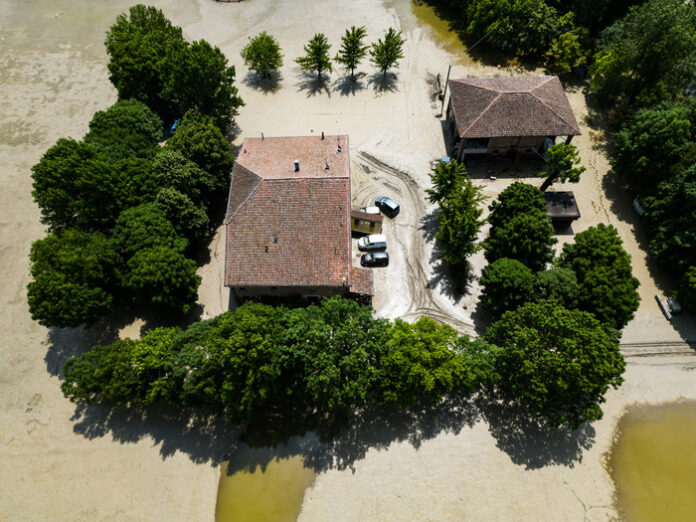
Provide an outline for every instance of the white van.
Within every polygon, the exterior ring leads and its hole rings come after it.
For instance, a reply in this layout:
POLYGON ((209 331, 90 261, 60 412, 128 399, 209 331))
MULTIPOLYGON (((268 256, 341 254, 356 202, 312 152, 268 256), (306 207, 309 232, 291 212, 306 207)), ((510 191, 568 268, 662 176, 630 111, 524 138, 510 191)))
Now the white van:
POLYGON ((373 235, 364 236, 358 240, 358 249, 362 251, 383 250, 387 248, 386 237, 382 234, 371 234, 373 235))

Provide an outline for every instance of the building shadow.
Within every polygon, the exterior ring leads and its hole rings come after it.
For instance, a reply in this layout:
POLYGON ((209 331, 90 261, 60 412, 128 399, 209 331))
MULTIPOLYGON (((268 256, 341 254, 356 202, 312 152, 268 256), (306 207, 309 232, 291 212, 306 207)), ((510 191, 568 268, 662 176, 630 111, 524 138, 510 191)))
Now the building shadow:
POLYGON ((387 72, 386 74, 382 73, 375 73, 369 76, 367 84, 372 86, 373 91, 378 94, 381 94, 389 92, 394 92, 398 91, 396 74, 387 72))
POLYGON ((263 76, 254 72, 249 71, 242 81, 246 85, 250 88, 260 91, 265 95, 276 93, 280 88, 283 77, 280 71, 276 70, 269 72, 268 76, 263 76))
POLYGON ((322 74, 321 78, 314 74, 307 72, 303 72, 301 75, 300 80, 296 85, 298 92, 305 92, 307 98, 321 94, 323 91, 329 97, 331 96, 331 92, 329 88, 330 80, 326 73, 322 74))
POLYGON ((362 80, 366 73, 359 72, 353 77, 346 75, 335 80, 332 85, 332 89, 337 92, 342 96, 354 96, 359 91, 366 89, 366 85, 362 80))

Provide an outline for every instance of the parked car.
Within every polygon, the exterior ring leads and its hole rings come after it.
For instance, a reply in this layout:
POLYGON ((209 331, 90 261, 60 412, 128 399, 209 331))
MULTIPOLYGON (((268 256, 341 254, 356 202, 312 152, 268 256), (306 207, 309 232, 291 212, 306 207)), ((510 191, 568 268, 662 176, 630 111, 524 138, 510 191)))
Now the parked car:
POLYGON ((372 235, 365 236, 359 239, 357 243, 358 249, 362 251, 383 250, 387 248, 386 237, 382 234, 370 234, 372 235))
POLYGON ((385 196, 381 196, 376 199, 375 203, 380 209, 384 214, 391 218, 395 217, 399 214, 400 210, 400 205, 390 198, 385 196))
POLYGON ((374 267, 383 267, 388 266, 389 262, 389 255, 385 252, 369 252, 361 256, 361 266, 374 267))
POLYGON ((379 207, 375 206, 369 206, 365 207, 361 207, 358 211, 363 212, 368 214, 379 215, 380 211, 379 207))

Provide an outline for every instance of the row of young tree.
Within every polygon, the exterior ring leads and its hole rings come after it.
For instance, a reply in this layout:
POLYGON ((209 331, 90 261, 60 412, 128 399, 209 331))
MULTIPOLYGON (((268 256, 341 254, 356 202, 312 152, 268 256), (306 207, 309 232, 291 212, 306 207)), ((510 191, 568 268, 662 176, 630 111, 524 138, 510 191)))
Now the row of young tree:
MULTIPOLYGON (((371 63, 384 75, 403 58, 403 46, 405 42, 400 32, 391 27, 382 38, 370 45, 366 45, 367 30, 364 26, 358 27, 353 26, 346 30, 341 40, 341 46, 336 56, 332 59, 330 55, 330 45, 326 36, 322 33, 315 34, 304 47, 305 54, 294 61, 305 71, 316 73, 318 80, 322 81, 322 72, 333 72, 333 61, 350 73, 351 80, 355 78, 355 71, 365 57, 369 55, 371 63)), ((262 77, 268 77, 282 66, 282 52, 277 40, 265 32, 250 39, 249 43, 242 49, 241 55, 248 67, 262 77)))
POLYGON ((484 338, 475 340, 460 335, 452 328, 424 317, 412 324, 399 320, 374 319, 371 308, 337 296, 301 309, 250 303, 210 320, 195 323, 187 329, 161 328, 150 331, 141 340, 121 340, 109 346, 98 346, 65 364, 62 391, 73 402, 102 401, 113 404, 148 406, 164 402, 178 408, 193 407, 226 414, 234 422, 252 423, 280 416, 296 421, 308 413, 323 419, 352 414, 367 406, 391 404, 404 408, 420 408, 425 403, 437 404, 446 396, 464 396, 480 390, 501 391, 519 399, 554 424, 572 426, 601 417, 600 403, 609 386, 619 386, 624 366, 618 347, 618 335, 587 312, 565 309, 550 301, 527 304, 505 315, 490 327, 484 338))
POLYGON ((659 263, 679 278, 678 299, 696 313, 696 103, 693 96, 696 85, 696 4, 677 0, 648 0, 631 8, 626 16, 605 30, 599 40, 595 63, 592 69, 591 90, 601 105, 611 111, 611 122, 614 126, 611 162, 614 171, 624 182, 631 196, 637 196, 645 211, 643 218, 650 234, 650 252, 659 263))
POLYGON ((202 41, 189 44, 181 39, 181 28, 175 27, 155 8, 138 5, 117 19, 106 38, 111 80, 118 89, 120 102, 95 114, 82 141, 62 137, 32 169, 34 198, 41 210, 41 220, 48 228, 48 236, 33 243, 30 255, 32 280, 28 285, 28 299, 31 316, 45 326, 68 327, 92 324, 118 307, 143 306, 186 315, 195 304, 200 281, 193 258, 196 249, 208 241, 214 216, 220 212, 233 162, 228 143, 221 129, 229 125, 240 102, 232 82, 234 74, 219 50, 202 41), (160 146, 173 117, 182 118, 173 136, 160 146))

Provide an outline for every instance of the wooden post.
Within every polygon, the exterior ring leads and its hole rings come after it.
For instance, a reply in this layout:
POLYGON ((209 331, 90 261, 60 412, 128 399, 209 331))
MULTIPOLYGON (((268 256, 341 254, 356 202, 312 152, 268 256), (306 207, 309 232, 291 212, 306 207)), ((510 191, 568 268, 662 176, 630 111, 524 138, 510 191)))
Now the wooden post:
POLYGON ((445 87, 443 92, 442 103, 441 114, 446 120, 446 115, 444 111, 444 108, 447 91, 448 83, 450 75, 451 69, 451 63, 448 67, 448 71, 445 82, 445 87))
POLYGON ((569 135, 569 137, 568 135, 565 143, 567 144, 570 144, 573 138, 573 135, 569 135))

